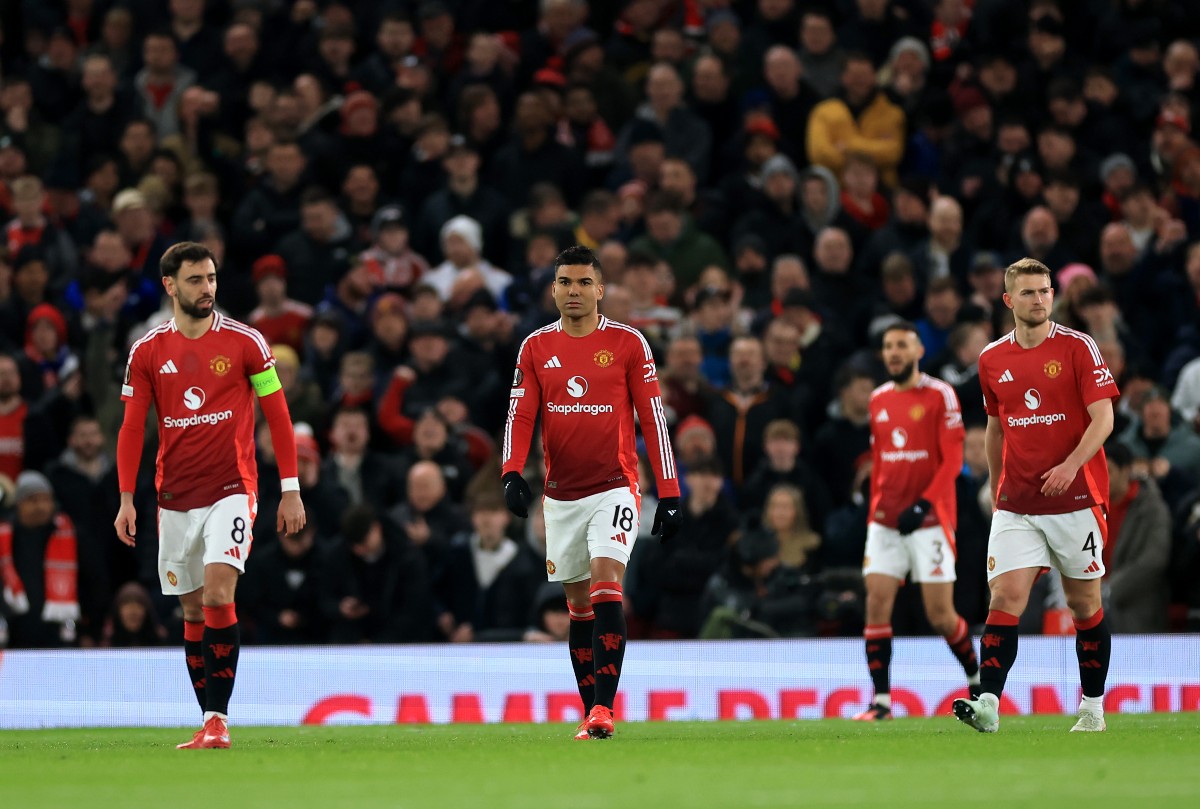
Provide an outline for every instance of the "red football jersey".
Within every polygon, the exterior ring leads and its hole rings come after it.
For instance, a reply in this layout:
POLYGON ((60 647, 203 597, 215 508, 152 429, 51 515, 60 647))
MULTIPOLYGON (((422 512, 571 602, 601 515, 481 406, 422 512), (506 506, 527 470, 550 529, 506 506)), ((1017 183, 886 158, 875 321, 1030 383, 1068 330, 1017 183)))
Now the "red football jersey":
POLYGON ((939 524, 950 531, 956 528, 956 480, 962 469, 964 430, 960 406, 954 390, 947 383, 922 373, 917 384, 908 390, 899 390, 890 382, 874 390, 869 406, 872 450, 870 521, 895 529, 898 516, 919 499, 926 499, 932 506, 923 527, 939 524))
POLYGON ((206 506, 232 494, 257 492, 257 473, 254 437, 254 391, 249 377, 271 368, 275 361, 265 340, 255 329, 216 313, 211 329, 195 340, 184 337, 177 329, 173 319, 156 327, 131 346, 122 393, 123 400, 153 400, 158 422, 159 448, 157 458, 156 485, 160 507, 180 512, 206 506))
POLYGON ((1073 452, 1091 421, 1086 408, 1097 401, 1118 396, 1117 384, 1091 336, 1051 322, 1048 336, 1037 348, 1025 349, 1017 343, 1014 331, 987 346, 980 355, 978 367, 987 415, 1000 419, 1005 443, 997 509, 1023 514, 1058 514, 1107 504, 1109 487, 1105 456, 1102 448, 1081 469, 1066 493, 1052 498, 1041 494, 1042 475, 1064 461, 1073 452))
POLYGON ((658 485, 659 497, 679 497, 679 487, 653 356, 644 336, 630 327, 601 316, 598 328, 585 337, 573 337, 562 331, 561 320, 530 334, 519 349, 502 449, 503 472, 523 471, 536 420, 540 414, 546 470, 545 495, 557 500, 573 500, 624 486, 636 489, 638 478, 634 415, 635 408, 658 485))

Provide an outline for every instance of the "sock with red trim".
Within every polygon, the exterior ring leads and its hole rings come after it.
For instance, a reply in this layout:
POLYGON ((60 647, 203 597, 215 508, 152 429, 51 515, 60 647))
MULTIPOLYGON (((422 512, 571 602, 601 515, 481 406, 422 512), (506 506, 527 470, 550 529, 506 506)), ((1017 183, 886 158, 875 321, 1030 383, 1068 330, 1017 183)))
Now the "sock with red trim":
POLYGON ((882 625, 867 625, 864 630, 864 637, 867 663, 876 698, 882 695, 890 696, 890 666, 892 655, 893 637, 891 624, 882 625))
POLYGON ((966 621, 960 615, 955 630, 951 635, 945 636, 945 640, 969 679, 974 678, 979 674, 980 668, 966 621))
POLYGON ((593 661, 595 676, 595 687, 594 704, 612 709, 615 700, 626 643, 626 622, 622 602, 623 596, 621 584, 615 582, 594 582, 590 591, 592 607, 595 614, 593 640, 593 661))
POLYGON ((206 710, 206 684, 205 665, 202 640, 205 626, 203 622, 184 621, 184 639, 185 659, 188 671, 189 679, 202 712, 206 710))
POLYGON ((570 623, 568 641, 572 666, 583 706, 583 716, 587 715, 593 706, 595 694, 595 679, 593 659, 593 641, 595 621, 595 612, 589 607, 585 613, 577 612, 574 607, 568 605, 570 613, 570 623))
POLYGON ((992 609, 989 613, 980 645, 980 689, 982 693, 989 693, 999 697, 1002 693, 1008 674, 1015 662, 1018 649, 1018 616, 992 609))
POLYGON ((205 623, 202 642, 205 667, 206 693, 206 713, 228 714, 228 706, 233 690, 240 647, 240 632, 234 603, 213 607, 204 606, 205 623))
POLYGON ((1082 692, 1085 697, 1098 698, 1104 694, 1111 653, 1111 633, 1102 608, 1091 617, 1082 621, 1075 619, 1074 624, 1076 631, 1076 651, 1079 667, 1082 692))

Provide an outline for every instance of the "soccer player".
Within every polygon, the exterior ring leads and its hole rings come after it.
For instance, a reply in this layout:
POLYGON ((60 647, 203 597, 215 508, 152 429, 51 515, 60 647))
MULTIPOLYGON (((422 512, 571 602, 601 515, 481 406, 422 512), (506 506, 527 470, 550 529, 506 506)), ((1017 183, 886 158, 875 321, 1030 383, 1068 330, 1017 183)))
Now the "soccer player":
POLYGON ((966 622, 953 608, 953 590, 956 577, 956 480, 963 466, 964 430, 960 406, 954 390, 947 384, 917 370, 925 350, 913 324, 901 321, 888 326, 883 336, 882 355, 891 381, 874 390, 869 405, 872 446, 870 517, 863 569, 867 596, 865 638, 867 662, 875 693, 872 703, 854 719, 865 722, 891 719, 890 670, 892 651, 892 613, 897 592, 909 573, 920 587, 926 615, 932 627, 943 636, 963 668, 971 690, 979 684, 979 667, 966 622))
POLYGON ((259 332, 214 311, 218 267, 213 253, 203 245, 186 241, 170 248, 159 262, 164 290, 173 302, 174 318, 154 328, 131 346, 121 393, 126 406, 118 441, 118 474, 121 502, 114 526, 121 542, 135 545, 137 516, 133 500, 149 405, 155 404, 159 442, 156 477, 158 498, 159 572, 163 594, 178 596, 183 609, 186 664, 203 716, 203 727, 180 749, 229 748, 227 713, 237 667, 240 639, 234 600, 235 587, 250 552, 257 505, 253 398, 256 394, 267 421, 282 481, 276 528, 294 535, 305 526, 305 514, 299 493, 295 439, 286 402, 268 345, 259 332))
POLYGON ((546 535, 546 569, 549 580, 563 582, 570 613, 569 650, 586 717, 577 730, 575 739, 606 739, 614 734, 612 710, 624 655, 626 630, 622 590, 623 576, 639 529, 640 499, 633 416, 636 409, 657 481, 659 501, 652 528, 665 543, 677 532, 682 519, 677 476, 653 356, 645 338, 637 330, 599 315, 598 306, 604 292, 600 263, 588 247, 576 246, 563 251, 555 261, 552 295, 562 318, 528 336, 519 348, 502 448, 502 478, 507 506, 516 516, 525 518, 532 495, 522 475, 535 424, 540 414, 546 475, 543 500, 546 535))
POLYGON ((1103 553, 1107 532, 1108 469, 1102 447, 1113 426, 1112 398, 1119 394, 1114 379, 1092 337, 1048 320, 1054 298, 1048 267, 1027 257, 1006 268, 1004 302, 1014 312, 1015 330, 984 348, 978 366, 988 420, 985 440, 994 506, 987 560, 991 604, 981 644, 981 696, 953 701, 954 715, 981 732, 997 731, 999 700, 1018 649, 1017 626, 1036 578, 1052 566, 1058 569, 1076 631, 1076 650, 1083 696, 1072 731, 1104 731, 1103 698, 1111 650, 1111 635, 1101 605, 1101 580, 1105 572, 1103 553))

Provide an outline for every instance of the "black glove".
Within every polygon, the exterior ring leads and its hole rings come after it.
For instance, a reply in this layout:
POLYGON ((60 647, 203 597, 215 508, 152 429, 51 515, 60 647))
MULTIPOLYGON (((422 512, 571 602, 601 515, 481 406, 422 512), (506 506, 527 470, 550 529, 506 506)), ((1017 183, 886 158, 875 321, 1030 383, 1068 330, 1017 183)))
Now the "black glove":
POLYGON ((909 535, 921 527, 932 506, 929 501, 922 498, 918 500, 906 510, 900 514, 897 520, 897 529, 901 535, 909 535))
POLYGON ((532 493, 526 481, 519 472, 512 471, 503 475, 502 480, 506 504, 509 511, 516 516, 522 518, 528 518, 528 506, 532 499, 532 493))
POLYGON ((659 500, 652 526, 652 535, 660 536, 660 542, 665 543, 675 536, 682 524, 682 513, 679 497, 667 497, 659 500))

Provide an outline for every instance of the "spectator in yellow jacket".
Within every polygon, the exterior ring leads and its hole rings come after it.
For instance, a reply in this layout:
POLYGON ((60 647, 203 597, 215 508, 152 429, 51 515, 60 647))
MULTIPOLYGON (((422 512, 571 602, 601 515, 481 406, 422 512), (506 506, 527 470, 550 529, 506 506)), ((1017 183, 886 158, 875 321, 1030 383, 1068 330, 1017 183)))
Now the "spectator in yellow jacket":
POLYGON ((852 53, 847 55, 841 78, 842 92, 838 97, 827 99, 816 106, 809 117, 807 132, 807 152, 811 163, 827 167, 839 175, 842 171, 846 154, 850 152, 861 152, 870 156, 875 162, 885 185, 892 187, 897 181, 897 167, 902 158, 905 146, 905 115, 902 109, 891 101, 877 86, 874 65, 864 53, 852 53))

